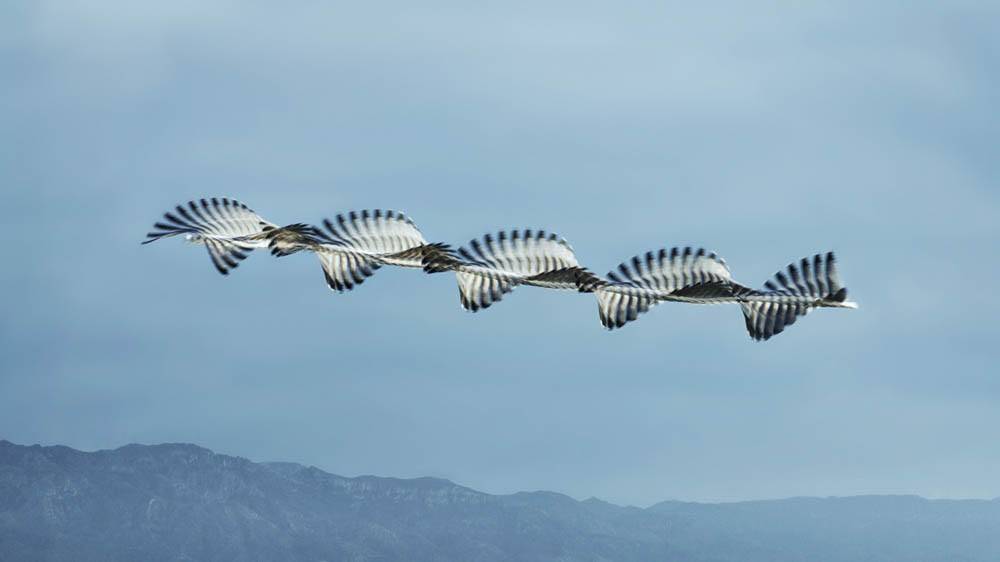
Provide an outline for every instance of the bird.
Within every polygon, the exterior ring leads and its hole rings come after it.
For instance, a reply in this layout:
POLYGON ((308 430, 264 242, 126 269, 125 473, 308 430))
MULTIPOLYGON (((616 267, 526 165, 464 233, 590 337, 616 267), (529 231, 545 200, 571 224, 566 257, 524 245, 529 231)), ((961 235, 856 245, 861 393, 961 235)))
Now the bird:
POLYGON ((319 259, 328 287, 335 292, 350 291, 362 283, 384 265, 390 265, 409 268, 424 268, 424 262, 440 251, 444 244, 427 242, 413 220, 404 213, 392 210, 374 209, 337 214, 333 219, 324 219, 321 227, 299 222, 282 228, 266 228, 265 236, 272 255, 279 257, 303 251, 313 251, 319 259))
POLYGON ((458 282, 461 306, 467 311, 474 312, 488 308, 519 285, 525 285, 556 289, 578 290, 577 277, 582 270, 573 249, 565 239, 554 233, 548 233, 544 230, 515 229, 486 234, 455 250, 446 245, 439 245, 436 252, 428 254, 424 260, 424 270, 429 273, 454 272, 458 282))
POLYGON ((158 240, 183 234, 189 243, 205 245, 212 262, 219 273, 226 276, 240 264, 254 249, 268 247, 267 233, 280 228, 264 219, 242 202, 228 197, 210 197, 175 206, 173 210, 166 212, 161 221, 156 223, 142 244, 148 244, 158 240))
POLYGON ((226 276, 256 248, 268 248, 276 258, 308 250, 318 255, 328 288, 338 292, 351 291, 384 265, 422 269, 427 273, 455 272, 462 307, 471 313, 489 308, 520 285, 595 293, 601 325, 610 330, 621 328, 663 301, 696 304, 739 304, 743 313, 747 332, 752 340, 766 341, 817 308, 858 308, 858 303, 847 300, 847 289, 840 282, 835 254, 831 251, 802 258, 780 270, 758 290, 734 281, 726 261, 714 252, 692 246, 663 248, 632 257, 601 278, 580 264, 571 245, 562 236, 543 230, 527 229, 500 230, 472 240, 457 249, 443 242, 428 243, 414 221, 402 212, 378 209, 346 212, 322 221, 320 226, 300 222, 281 226, 266 220, 243 203, 230 197, 213 197, 187 201, 164 214, 141 244, 183 234, 190 243, 205 245, 215 269, 226 276))
POLYGON ((755 341, 768 340, 816 308, 858 308, 857 303, 847 300, 847 289, 841 285, 834 253, 817 254, 792 263, 778 272, 759 290, 750 288, 734 281, 726 261, 714 252, 688 246, 646 252, 620 264, 603 279, 584 270, 576 271, 578 290, 597 294, 600 322, 609 330, 623 327, 660 302, 681 302, 695 304, 713 304, 736 303, 741 306, 748 335, 755 341))

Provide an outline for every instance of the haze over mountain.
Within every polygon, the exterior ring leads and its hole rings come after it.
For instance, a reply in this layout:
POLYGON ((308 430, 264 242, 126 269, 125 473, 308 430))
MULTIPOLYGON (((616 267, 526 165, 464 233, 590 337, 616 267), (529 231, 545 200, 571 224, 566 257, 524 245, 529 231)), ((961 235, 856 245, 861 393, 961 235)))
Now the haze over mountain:
POLYGON ((645 509, 618 506, 595 499, 580 501, 553 492, 526 492, 492 496, 437 478, 400 479, 366 476, 347 478, 293 463, 256 463, 186 444, 130 445, 113 450, 83 452, 60 446, 23 446, 0 440, 0 560, 566 560, 789 561, 822 560, 994 561, 1000 558, 1000 500, 928 500, 913 496, 867 496, 843 498, 804 498, 719 504, 664 502, 645 509))

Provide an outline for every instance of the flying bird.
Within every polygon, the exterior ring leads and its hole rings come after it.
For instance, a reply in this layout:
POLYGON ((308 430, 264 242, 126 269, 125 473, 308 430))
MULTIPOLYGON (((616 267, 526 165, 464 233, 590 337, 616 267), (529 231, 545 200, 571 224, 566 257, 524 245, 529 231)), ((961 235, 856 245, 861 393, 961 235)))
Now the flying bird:
POLYGON ((398 211, 377 209, 357 211, 337 215, 334 219, 324 219, 321 227, 300 223, 281 228, 267 228, 266 236, 272 255, 285 256, 301 251, 313 251, 319 259, 328 286, 334 291, 341 292, 352 290, 385 264, 411 268, 424 268, 424 262, 439 252, 444 245, 428 243, 412 219, 398 211))
POLYGON ((847 301, 847 289, 841 285, 833 252, 813 256, 791 264, 777 274, 759 291, 734 282, 726 262, 716 254, 701 248, 673 248, 643 254, 622 263, 603 280, 584 270, 577 273, 578 290, 597 294, 600 321, 608 329, 620 328, 660 302, 681 302, 695 304, 739 303, 743 312, 747 330, 751 338, 758 341, 767 340, 816 308, 857 308, 857 303, 847 301))
POLYGON ((243 203, 223 196, 194 200, 166 212, 142 244, 182 234, 189 242, 205 246, 216 269, 226 276, 255 249, 267 247, 275 257, 306 251, 317 254, 328 286, 338 292, 350 291, 384 265, 423 269, 427 273, 454 272, 458 282, 461 305, 472 313, 489 307, 520 285, 595 293, 601 322, 608 330, 622 327, 663 301, 696 304, 739 303, 750 338, 759 341, 773 337, 816 308, 857 308, 857 304, 847 300, 847 290, 840 282, 834 253, 817 254, 788 265, 757 290, 735 282, 724 259, 702 248, 678 247, 647 252, 625 261, 603 279, 580 265, 572 247, 563 237, 541 230, 504 230, 475 239, 456 250, 444 243, 429 243, 411 218, 394 210, 353 211, 323 220, 320 227, 300 222, 281 227, 266 220, 243 203))
POLYGON ((163 220, 154 224, 154 230, 148 233, 143 245, 165 238, 183 234, 188 242, 205 246, 214 265, 220 274, 227 275, 256 248, 267 247, 268 243, 266 236, 268 231, 278 229, 275 225, 264 219, 243 203, 226 197, 212 197, 189 202, 185 205, 178 205, 163 215, 163 220))
POLYGON ((445 245, 438 246, 436 252, 427 255, 424 260, 424 269, 429 273, 454 271, 458 282, 461 305, 467 310, 473 312, 488 308, 520 284, 548 288, 578 290, 577 277, 581 270, 573 249, 565 239, 555 234, 540 230, 520 230, 500 231, 495 234, 486 234, 480 239, 474 239, 456 251, 445 245))

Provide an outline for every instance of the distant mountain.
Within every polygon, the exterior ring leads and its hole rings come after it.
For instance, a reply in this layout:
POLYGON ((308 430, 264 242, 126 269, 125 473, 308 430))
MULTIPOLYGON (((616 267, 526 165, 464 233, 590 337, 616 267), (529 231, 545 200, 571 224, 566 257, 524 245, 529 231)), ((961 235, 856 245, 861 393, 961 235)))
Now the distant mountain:
POLYGON ((820 499, 811 498, 720 504, 665 502, 646 509, 622 507, 597 500, 578 501, 549 491, 501 496, 486 494, 441 479, 346 478, 292 463, 256 463, 184 444, 130 445, 115 450, 87 453, 64 447, 21 446, 0 440, 0 560, 130 561, 259 560, 348 561, 634 561, 669 560, 697 562, 874 561, 1000 561, 1000 500, 929 500, 907 496, 874 496, 820 499))

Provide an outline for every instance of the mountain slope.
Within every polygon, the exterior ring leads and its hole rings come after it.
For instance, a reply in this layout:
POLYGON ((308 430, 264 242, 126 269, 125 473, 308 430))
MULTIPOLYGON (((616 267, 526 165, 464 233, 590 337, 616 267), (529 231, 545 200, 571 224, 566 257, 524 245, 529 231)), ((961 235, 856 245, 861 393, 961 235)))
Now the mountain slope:
POLYGON ((482 493, 439 479, 347 478, 291 463, 256 463, 189 445, 130 445, 115 450, 86 453, 63 447, 20 446, 0 440, 0 560, 662 560, 708 561, 889 560, 1000 560, 1000 501, 934 501, 902 496, 786 500, 724 504, 662 503, 647 509, 621 507, 595 500, 580 502, 559 494, 540 492, 499 496, 482 493))

